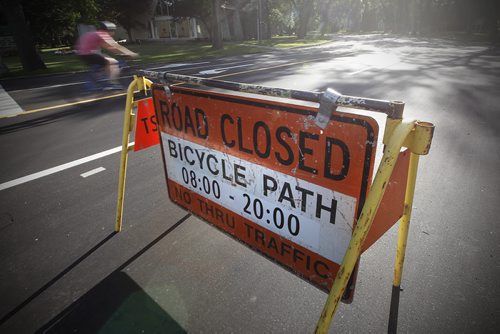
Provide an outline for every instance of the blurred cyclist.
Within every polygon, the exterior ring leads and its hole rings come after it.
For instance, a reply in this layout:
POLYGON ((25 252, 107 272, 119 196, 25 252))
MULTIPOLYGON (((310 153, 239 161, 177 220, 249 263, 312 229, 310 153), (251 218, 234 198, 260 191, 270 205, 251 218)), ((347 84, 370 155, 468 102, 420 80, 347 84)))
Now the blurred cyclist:
POLYGON ((91 66, 98 65, 103 67, 106 74, 112 82, 110 83, 117 85, 117 81, 120 72, 118 60, 102 54, 101 49, 103 48, 116 54, 134 58, 138 57, 138 54, 118 44, 113 38, 117 26, 114 23, 106 21, 102 21, 97 25, 97 30, 88 32, 82 35, 77 42, 76 51, 79 56, 87 65, 91 66))

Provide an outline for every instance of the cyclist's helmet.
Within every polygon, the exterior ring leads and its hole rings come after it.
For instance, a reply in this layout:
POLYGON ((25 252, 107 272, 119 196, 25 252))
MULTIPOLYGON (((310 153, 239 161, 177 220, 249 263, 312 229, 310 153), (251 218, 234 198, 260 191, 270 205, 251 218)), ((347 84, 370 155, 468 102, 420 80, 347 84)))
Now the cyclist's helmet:
POLYGON ((109 32, 114 31, 116 30, 116 26, 114 23, 107 21, 102 21, 98 23, 97 28, 98 30, 111 31, 109 32))

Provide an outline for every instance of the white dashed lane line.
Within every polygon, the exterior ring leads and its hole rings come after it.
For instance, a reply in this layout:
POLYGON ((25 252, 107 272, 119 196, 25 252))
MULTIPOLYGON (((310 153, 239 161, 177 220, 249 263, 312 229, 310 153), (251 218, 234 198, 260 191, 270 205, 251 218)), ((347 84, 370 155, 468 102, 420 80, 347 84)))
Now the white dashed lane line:
MULTIPOLYGON (((0 184, 0 191, 19 185, 56 173, 88 162, 96 160, 121 151, 122 147, 120 146, 89 156, 79 159, 54 167, 35 173, 16 179, 0 184)), ((87 172, 87 174, 94 171, 94 175, 96 170, 87 172)), ((133 141, 129 146, 134 145, 133 141)), ((81 177, 87 177, 82 174, 81 177)), ((91 174, 86 176, 93 175, 91 174)))
POLYGON ((107 170, 103 167, 99 167, 97 168, 81 174, 79 175, 83 178, 86 178, 90 176, 94 175, 98 173, 107 170))

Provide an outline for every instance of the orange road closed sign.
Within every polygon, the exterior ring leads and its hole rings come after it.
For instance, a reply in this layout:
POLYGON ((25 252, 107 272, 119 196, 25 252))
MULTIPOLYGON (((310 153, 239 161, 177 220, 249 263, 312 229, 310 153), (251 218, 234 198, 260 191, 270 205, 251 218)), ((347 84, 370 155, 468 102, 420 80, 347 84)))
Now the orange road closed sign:
POLYGON ((175 86, 166 89, 161 84, 152 87, 155 110, 160 130, 162 150, 170 200, 176 203, 282 265, 326 291, 331 287, 352 235, 353 228, 365 200, 372 177, 379 124, 370 117, 336 111, 325 129, 321 129, 313 123, 319 108, 307 105, 285 103, 280 100, 256 97, 252 95, 239 95, 175 86))

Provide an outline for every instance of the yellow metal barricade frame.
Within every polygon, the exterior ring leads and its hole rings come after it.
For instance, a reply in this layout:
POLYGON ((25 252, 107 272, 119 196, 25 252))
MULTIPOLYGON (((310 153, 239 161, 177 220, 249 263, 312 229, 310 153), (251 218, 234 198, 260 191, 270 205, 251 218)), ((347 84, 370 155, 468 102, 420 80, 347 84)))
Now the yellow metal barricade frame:
POLYGON ((134 101, 134 93, 137 91, 142 91, 144 92, 151 87, 152 83, 153 82, 143 77, 134 76, 134 80, 129 85, 127 90, 126 103, 123 123, 122 144, 119 175, 117 205, 116 209, 115 230, 116 232, 120 232, 122 228, 122 224, 124 201, 125 192, 126 172, 128 157, 128 151, 134 148, 129 143, 131 131, 132 132, 134 123, 135 115, 132 110, 136 103, 134 101))
MULTIPOLYGON (((316 327, 315 333, 327 333, 334 316, 356 264, 361 254, 363 245, 370 229, 389 182, 400 152, 403 147, 408 148, 411 152, 409 164, 403 214, 399 222, 399 226, 393 284, 393 288, 399 289, 401 281, 413 202, 417 172, 418 168, 419 156, 428 154, 431 145, 434 129, 434 124, 415 120, 407 121, 402 120, 403 103, 395 101, 392 110, 386 110, 387 118, 383 142, 385 146, 382 158, 361 213, 358 220, 341 265, 327 299, 316 327)), ((128 88, 123 126, 123 130, 117 205, 116 212, 115 231, 120 232, 122 228, 122 223, 128 151, 134 148, 129 144, 130 134, 133 130, 134 116, 132 109, 136 104, 134 100, 134 93, 139 90, 144 92, 152 87, 152 82, 143 76, 135 76, 128 88)), ((281 90, 279 97, 294 98, 294 94, 311 101, 319 98, 302 91, 281 90)), ((203 84, 203 79, 185 76, 170 75, 171 79, 190 80, 197 84, 203 84)), ((355 100, 350 97, 342 96, 336 102, 348 106, 355 100)), ((225 88, 228 82, 208 80, 206 82, 216 87, 225 88)), ((371 100, 372 104, 377 105, 385 101, 377 100, 371 100)), ((264 90, 260 89, 258 93, 268 95, 264 90)), ((158 73, 145 71, 146 75, 158 73)), ((374 110, 366 107, 357 106, 362 109, 374 110)), ((239 88, 245 87, 245 84, 239 84, 239 88)))
POLYGON ((430 148, 434 129, 434 125, 426 122, 397 120, 388 118, 384 137, 385 150, 379 167, 362 211, 355 228, 347 250, 322 312, 316 328, 316 333, 327 333, 341 298, 346 288, 349 279, 354 269, 356 262, 361 254, 362 247, 389 182, 393 170, 402 147, 407 147, 411 152, 404 206, 404 212, 399 224, 398 239, 393 286, 399 288, 401 279, 412 208, 418 164, 419 155, 427 154, 430 148))

